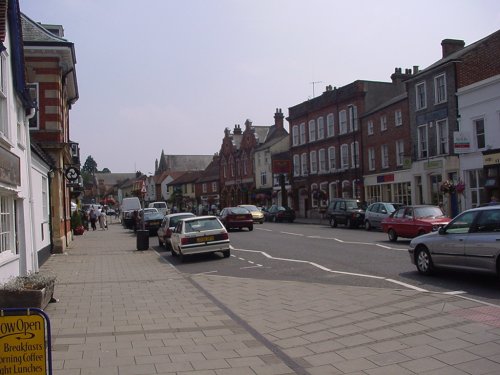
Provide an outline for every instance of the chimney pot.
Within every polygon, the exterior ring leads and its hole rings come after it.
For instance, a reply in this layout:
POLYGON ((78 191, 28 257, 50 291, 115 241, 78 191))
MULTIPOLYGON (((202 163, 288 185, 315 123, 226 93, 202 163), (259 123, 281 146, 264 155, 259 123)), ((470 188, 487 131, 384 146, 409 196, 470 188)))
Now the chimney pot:
POLYGON ((446 58, 447 57, 453 53, 460 50, 464 48, 465 44, 466 43, 462 40, 452 39, 445 39, 441 41, 442 51, 442 58, 446 58))

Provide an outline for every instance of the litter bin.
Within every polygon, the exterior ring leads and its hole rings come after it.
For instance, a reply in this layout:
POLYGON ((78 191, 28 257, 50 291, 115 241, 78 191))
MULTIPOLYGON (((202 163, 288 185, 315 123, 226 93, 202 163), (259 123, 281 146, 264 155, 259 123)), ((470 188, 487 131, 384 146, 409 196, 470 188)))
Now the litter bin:
POLYGON ((137 250, 148 250, 149 248, 149 230, 138 230, 136 231, 137 239, 137 250))

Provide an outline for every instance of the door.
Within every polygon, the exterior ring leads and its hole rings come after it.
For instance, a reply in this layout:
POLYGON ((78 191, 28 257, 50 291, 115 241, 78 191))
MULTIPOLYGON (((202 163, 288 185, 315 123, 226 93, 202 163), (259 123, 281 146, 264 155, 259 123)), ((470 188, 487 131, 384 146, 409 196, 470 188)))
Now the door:
POLYGON ((476 223, 473 227, 465 245, 466 266, 474 269, 496 272, 496 259, 500 251, 500 208, 479 212, 476 223))

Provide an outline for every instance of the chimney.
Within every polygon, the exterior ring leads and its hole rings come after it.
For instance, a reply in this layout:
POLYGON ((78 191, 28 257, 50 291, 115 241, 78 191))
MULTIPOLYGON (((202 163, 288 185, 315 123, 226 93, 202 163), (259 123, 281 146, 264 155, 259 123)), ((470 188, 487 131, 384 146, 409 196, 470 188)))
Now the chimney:
POLYGON ((252 125, 252 121, 249 119, 248 118, 245 122, 245 130, 246 130, 250 129, 252 125))
POLYGON ((445 39, 441 41, 442 51, 442 58, 446 58, 447 57, 451 54, 464 48, 465 44, 466 43, 462 40, 452 39, 445 39))
POLYGON ((234 128, 233 133, 235 135, 241 135, 242 133, 240 126, 241 125, 236 124, 234 128))
POLYGON ((283 128, 283 123, 284 123, 283 119, 284 119, 281 108, 277 108, 276 111, 275 116, 274 114, 275 124, 276 128, 283 128))

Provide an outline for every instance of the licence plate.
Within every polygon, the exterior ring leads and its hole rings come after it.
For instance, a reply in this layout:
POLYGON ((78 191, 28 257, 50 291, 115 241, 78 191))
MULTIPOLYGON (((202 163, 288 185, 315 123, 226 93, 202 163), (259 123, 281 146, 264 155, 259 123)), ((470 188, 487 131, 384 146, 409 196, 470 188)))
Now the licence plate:
POLYGON ((205 236, 203 237, 197 237, 196 242, 199 243, 205 242, 214 241, 214 236, 205 236))

